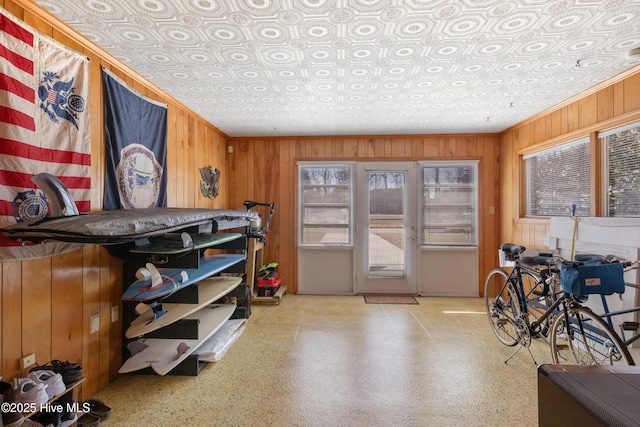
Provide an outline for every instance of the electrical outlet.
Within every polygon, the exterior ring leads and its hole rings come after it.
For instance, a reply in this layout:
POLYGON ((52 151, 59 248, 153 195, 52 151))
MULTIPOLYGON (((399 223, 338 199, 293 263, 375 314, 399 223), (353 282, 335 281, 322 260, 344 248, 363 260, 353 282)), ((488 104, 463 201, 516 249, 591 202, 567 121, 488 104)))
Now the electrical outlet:
POLYGON ((119 318, 119 306, 115 305, 111 307, 111 321, 112 323, 117 321, 119 318))
POLYGON ((90 333, 92 333, 97 332, 100 328, 100 316, 99 314, 95 314, 91 316, 90 321, 90 333))
POLYGON ((25 369, 33 365, 35 365, 36 361, 35 353, 24 357, 21 360, 21 369, 25 369))

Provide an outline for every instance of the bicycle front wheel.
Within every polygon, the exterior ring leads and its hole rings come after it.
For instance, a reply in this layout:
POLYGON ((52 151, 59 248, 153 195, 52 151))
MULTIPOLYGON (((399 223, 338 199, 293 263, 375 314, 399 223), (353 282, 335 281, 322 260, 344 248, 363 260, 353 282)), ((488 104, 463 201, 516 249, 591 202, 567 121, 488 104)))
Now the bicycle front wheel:
POLYGON ((518 294, 513 284, 509 281, 507 272, 499 268, 491 270, 485 281, 484 297, 486 310, 489 322, 494 333, 500 342, 507 346, 513 346, 517 344, 518 340, 518 334, 516 328, 516 320, 521 312, 518 294))
POLYGON ((549 337, 553 361, 556 364, 603 365, 634 365, 633 359, 619 337, 604 320, 587 308, 579 306, 574 306, 561 311, 554 319, 549 337))

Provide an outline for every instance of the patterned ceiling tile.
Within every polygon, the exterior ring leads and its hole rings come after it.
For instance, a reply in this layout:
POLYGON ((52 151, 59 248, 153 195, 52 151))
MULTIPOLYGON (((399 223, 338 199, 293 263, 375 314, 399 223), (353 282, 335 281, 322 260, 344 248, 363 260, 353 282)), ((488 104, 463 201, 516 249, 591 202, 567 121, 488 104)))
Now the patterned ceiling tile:
POLYGON ((640 0, 218 0, 43 0, 37 2, 231 136, 469 132, 498 132, 606 79, 640 63, 640 58, 627 56, 627 51, 640 46, 640 0))

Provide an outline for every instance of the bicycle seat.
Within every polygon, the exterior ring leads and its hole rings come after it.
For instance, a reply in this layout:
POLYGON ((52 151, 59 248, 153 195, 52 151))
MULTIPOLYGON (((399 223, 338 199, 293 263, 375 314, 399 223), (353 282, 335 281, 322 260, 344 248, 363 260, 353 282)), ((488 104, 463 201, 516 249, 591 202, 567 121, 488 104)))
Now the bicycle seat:
POLYGON ((501 250, 507 254, 516 255, 521 253, 525 251, 526 247, 510 243, 506 243, 501 246, 501 250))

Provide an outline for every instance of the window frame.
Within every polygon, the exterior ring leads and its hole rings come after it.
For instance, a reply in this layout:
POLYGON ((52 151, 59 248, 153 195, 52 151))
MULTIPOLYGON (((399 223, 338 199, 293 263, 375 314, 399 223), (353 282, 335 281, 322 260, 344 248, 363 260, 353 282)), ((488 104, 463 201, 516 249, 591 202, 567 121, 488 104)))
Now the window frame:
MULTIPOLYGON (((535 157, 554 152, 571 148, 573 146, 584 144, 588 150, 588 161, 584 164, 588 167, 587 180, 589 187, 589 194, 588 213, 580 216, 590 216, 593 214, 594 192, 592 176, 597 172, 594 169, 594 162, 592 161, 595 151, 590 136, 586 135, 572 138, 551 146, 539 147, 533 150, 528 149, 524 152, 520 152, 521 180, 521 198, 522 204, 520 205, 521 211, 520 218, 529 219, 536 219, 567 216, 560 213, 552 215, 530 214, 530 188, 531 184, 527 178, 527 160, 535 157)), ((572 214, 570 207, 568 214, 572 214)))
POLYGON ((419 235, 420 246, 425 248, 444 247, 478 247, 480 235, 479 229, 480 225, 479 220, 479 189, 480 185, 479 180, 479 160, 471 160, 441 160, 419 161, 419 180, 418 185, 420 193, 419 196, 420 203, 418 215, 418 220, 420 224, 419 235), (462 166, 470 166, 473 172, 472 197, 471 210, 472 208, 472 237, 470 243, 457 243, 445 242, 431 243, 425 242, 425 233, 426 221, 424 212, 425 210, 425 188, 424 177, 425 169, 435 167, 459 167, 462 166))
POLYGON ((352 248, 354 245, 354 228, 355 208, 354 204, 355 178, 355 162, 346 162, 342 161, 334 162, 299 161, 297 164, 298 170, 297 176, 298 192, 298 225, 297 229, 298 233, 298 243, 299 247, 310 248, 352 248), (349 170, 348 194, 349 200, 346 207, 349 209, 347 226, 348 236, 348 242, 344 243, 336 242, 304 242, 304 235, 305 226, 304 221, 304 212, 305 206, 303 194, 305 187, 303 181, 303 170, 306 168, 329 168, 333 169, 340 168, 345 168, 349 170))
POLYGON ((602 196, 602 200, 600 204, 602 208, 602 217, 615 218, 640 218, 640 212, 635 216, 623 215, 618 216, 610 214, 610 185, 610 166, 609 161, 610 157, 609 142, 608 137, 618 133, 634 129, 640 129, 640 121, 633 121, 633 122, 618 126, 602 131, 598 132, 597 139, 601 141, 602 153, 602 160, 599 166, 602 166, 601 192, 602 196))

